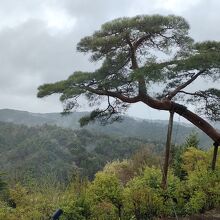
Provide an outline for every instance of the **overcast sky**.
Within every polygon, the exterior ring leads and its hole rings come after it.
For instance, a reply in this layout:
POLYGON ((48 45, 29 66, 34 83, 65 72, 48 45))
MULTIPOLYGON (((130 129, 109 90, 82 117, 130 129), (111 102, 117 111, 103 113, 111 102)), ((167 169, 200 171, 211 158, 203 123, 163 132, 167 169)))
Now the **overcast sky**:
MULTIPOLYGON (((220 40, 220 0, 113 0, 109 1, 105 0, 0 0, 0 104, 0 108, 10 108, 35 112, 58 112, 62 111, 62 107, 58 100, 58 96, 52 96, 47 98, 41 99, 36 98, 37 87, 42 84, 64 79, 77 70, 90 70, 96 68, 94 65, 90 64, 87 58, 81 54, 76 52, 76 45, 80 38, 88 35, 99 28, 101 24, 112 19, 125 16, 134 16, 140 14, 161 14, 166 15, 171 14, 180 15, 186 18, 191 27, 191 35, 196 41, 211 40, 220 40)), ((135 105, 129 110, 129 114, 137 117, 166 119, 167 115, 163 112, 149 109, 141 105, 135 105)))

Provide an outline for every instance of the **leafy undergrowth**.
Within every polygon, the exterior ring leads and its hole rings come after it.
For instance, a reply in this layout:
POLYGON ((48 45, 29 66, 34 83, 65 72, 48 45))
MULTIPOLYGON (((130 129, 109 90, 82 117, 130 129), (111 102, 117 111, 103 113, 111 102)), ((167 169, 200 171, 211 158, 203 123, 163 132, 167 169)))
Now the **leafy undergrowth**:
POLYGON ((116 161, 106 164, 103 170, 96 173, 94 180, 90 181, 77 176, 70 182, 68 186, 45 184, 40 186, 33 183, 26 186, 19 184, 2 188, 0 208, 0 219, 11 220, 20 219, 25 220, 36 219, 48 219, 57 208, 61 208, 65 212, 60 219, 65 220, 96 220, 115 220, 120 218, 125 220, 134 219, 140 220, 145 219, 157 219, 162 217, 189 216, 193 215, 196 220, 196 214, 206 213, 207 217, 216 213, 220 204, 220 161, 217 162, 217 168, 214 172, 210 170, 209 165, 213 150, 205 151, 192 147, 178 148, 173 155, 172 163, 168 177, 168 186, 166 190, 161 189, 161 183, 162 175, 160 167, 161 163, 161 159, 154 156, 144 149, 136 153, 130 160, 116 161), (210 210, 216 210, 211 212, 206 212, 210 210))

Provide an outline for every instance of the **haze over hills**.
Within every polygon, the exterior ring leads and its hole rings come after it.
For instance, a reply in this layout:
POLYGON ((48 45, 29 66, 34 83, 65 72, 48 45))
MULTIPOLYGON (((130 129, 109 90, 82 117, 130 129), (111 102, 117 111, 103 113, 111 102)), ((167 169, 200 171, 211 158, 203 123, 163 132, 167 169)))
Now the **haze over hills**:
MULTIPOLYGON (((104 126, 99 125, 98 123, 93 123, 83 128, 97 134, 111 135, 119 137, 135 137, 147 140, 151 142, 156 141, 162 142, 164 143, 166 135, 166 130, 168 121, 164 120, 150 120, 138 119, 130 117, 124 117, 124 119, 121 123, 117 122, 104 126)), ((0 121, 5 122, 10 122, 16 124, 22 124, 30 127, 35 126, 40 126, 46 124, 50 125, 54 125, 65 128, 77 129, 81 129, 78 120, 89 112, 74 112, 70 114, 64 116, 59 113, 32 113, 25 111, 21 111, 9 109, 0 109, 0 121)), ((173 135, 173 142, 179 144, 183 143, 186 137, 193 131, 197 132, 200 140, 201 146, 206 148, 210 146, 212 142, 206 135, 194 127, 189 124, 174 122, 173 135)), ((216 124, 216 127, 220 128, 220 124, 216 124)))
MULTIPOLYGON (((152 153, 163 154, 166 137, 167 125, 168 121, 156 120, 148 120, 136 119, 129 117, 125 117, 121 123, 116 122, 110 125, 102 126, 97 123, 91 124, 83 128, 80 128, 78 120, 88 112, 75 112, 64 117, 59 113, 52 113, 42 114, 6 109, 0 110, 0 170, 7 173, 9 177, 15 180, 27 181, 26 178, 38 180, 45 179, 49 175, 50 180, 68 180, 75 171, 91 178, 95 173, 103 167, 106 162, 119 159, 128 158, 142 147, 149 148, 152 153)), ((173 132, 173 143, 181 144, 184 143, 185 139, 192 131, 196 131, 200 140, 200 147, 209 148, 212 142, 206 135, 193 127, 183 123, 179 124, 175 121, 173 132)))

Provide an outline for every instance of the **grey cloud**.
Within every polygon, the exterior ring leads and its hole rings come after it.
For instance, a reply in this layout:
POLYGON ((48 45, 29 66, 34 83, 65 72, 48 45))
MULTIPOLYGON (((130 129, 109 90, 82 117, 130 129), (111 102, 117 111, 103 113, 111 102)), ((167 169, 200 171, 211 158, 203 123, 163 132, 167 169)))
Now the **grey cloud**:
POLYGON ((5 93, 3 95, 1 92, 0 96, 1 104, 2 108, 6 108, 13 109, 28 111, 33 112, 61 112, 62 110, 62 105, 59 101, 59 97, 57 96, 53 96, 49 97, 46 99, 35 99, 33 98, 33 94, 27 95, 29 94, 23 95, 22 96, 19 94, 13 94, 13 95, 5 93))
POLYGON ((204 1, 200 1, 200 3, 194 6, 184 13, 181 15, 184 16, 189 21, 191 28, 191 33, 194 39, 198 41, 211 40, 220 40, 220 28, 219 30, 218 25, 220 22, 220 16, 219 12, 220 6, 220 1, 212 0, 202 0, 204 1))
POLYGON ((1 77, 13 75, 14 77, 18 77, 23 74, 27 74, 33 75, 37 74, 41 76, 43 80, 48 80, 53 78, 53 80, 57 80, 71 73, 74 68, 83 68, 83 61, 82 57, 78 58, 77 53, 76 55, 75 45, 78 39, 78 38, 74 40, 72 32, 67 34, 59 34, 54 36, 49 33, 44 23, 40 21, 35 20, 31 20, 21 25, 16 28, 5 29, 0 32, 0 46, 1 48, 0 53, 1 77), (81 66, 78 59, 82 58, 81 66))
MULTIPOLYGON (((133 16, 137 14, 175 14, 175 10, 169 10, 158 5, 159 0, 114 0, 110 1, 98 0, 32 0, 23 0, 21 1, 9 0, 0 3, 0 95, 0 103, 2 108, 8 107, 34 111, 48 112, 61 110, 61 106, 56 96, 41 100, 36 98, 37 88, 40 84, 52 82, 64 79, 70 75, 74 70, 91 70, 98 67, 98 64, 95 65, 88 62, 88 56, 77 53, 75 48, 78 41, 83 37, 90 34, 99 28, 102 23, 118 17, 129 16, 133 16), (69 17, 76 19, 76 23, 71 30, 57 29, 52 30, 48 27, 47 18, 45 12, 48 10, 56 15, 55 11, 61 11, 69 17)), ((220 18, 218 10, 220 7, 220 2, 215 0, 201 1, 184 11, 178 11, 180 15, 186 18, 192 27, 191 31, 192 35, 197 40, 203 40, 212 39, 219 40, 220 32, 216 25, 220 22, 220 18)), ((137 107, 128 111, 132 114, 137 111, 137 107)), ((140 113, 141 117, 145 113, 140 113)))
MULTIPOLYGON (((120 17, 134 16, 138 14, 144 14, 161 13, 155 10, 156 5, 154 0, 150 0, 146 1, 140 0, 132 1, 134 0, 114 0, 110 1, 96 0, 91 1, 87 0, 75 1, 69 0, 65 0, 58 3, 69 15, 76 17, 79 25, 78 27, 78 31, 82 32, 87 35, 96 30, 105 22, 120 17)), ((163 13, 168 13, 167 10, 164 10, 163 13)))
MULTIPOLYGON (((31 95, 33 102, 28 102, 24 105, 25 101, 17 101, 20 106, 26 106, 27 109, 32 109, 27 103, 39 103, 40 101, 36 99, 37 88, 40 84, 57 81, 58 80, 64 79, 68 76, 75 70, 88 70, 93 67, 87 61, 87 57, 78 54, 75 49, 75 45, 79 39, 76 34, 76 39, 73 38, 74 34, 73 32, 65 33, 66 34, 59 33, 56 35, 51 35, 45 24, 41 21, 37 20, 30 20, 14 28, 6 28, 0 31, 0 37, 0 93, 7 97, 12 97, 5 100, 2 95, 0 98, 2 107, 9 105, 4 101, 10 102, 10 100, 19 100, 18 96, 20 96, 20 100, 31 99, 26 97, 31 95)), ((16 106, 16 101, 11 102, 16 106)), ((45 110, 47 105, 44 105, 45 110)))

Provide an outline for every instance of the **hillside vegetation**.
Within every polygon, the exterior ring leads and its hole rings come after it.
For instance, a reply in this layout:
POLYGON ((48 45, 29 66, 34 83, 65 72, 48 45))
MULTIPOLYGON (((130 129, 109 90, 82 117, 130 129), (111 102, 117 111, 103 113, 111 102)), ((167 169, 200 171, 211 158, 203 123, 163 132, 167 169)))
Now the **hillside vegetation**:
MULTIPOLYGON (((26 220, 43 220, 49 219, 54 211, 60 207, 64 212, 60 220, 114 220, 119 219, 128 220, 132 219, 143 220, 167 217, 185 216, 203 213, 220 207, 220 159, 218 158, 216 170, 210 171, 210 165, 213 149, 206 146, 207 150, 202 149, 199 144, 198 137, 195 133, 191 133, 181 144, 172 146, 170 169, 168 177, 168 186, 166 190, 161 188, 163 155, 166 130, 166 122, 150 122, 126 118, 124 122, 103 127, 97 124, 90 125, 88 129, 78 128, 77 121, 81 113, 77 117, 69 116, 63 121, 63 127, 57 126, 59 120, 54 118, 61 118, 60 114, 53 114, 39 115, 26 112, 8 111, 4 110, 7 114, 0 114, 0 219, 9 220, 15 220, 19 219, 26 220), (23 117, 18 116, 23 113, 23 117)), ((182 134, 182 138, 192 132, 192 128, 181 125, 177 125, 178 132, 174 133, 174 140, 182 134)))
POLYGON ((119 161, 117 160, 106 164, 102 171, 96 173, 94 180, 90 181, 86 179, 75 176, 66 187, 61 185, 44 183, 43 187, 36 185, 25 186, 18 183, 13 185, 9 188, 5 187, 1 193, 2 197, 0 201, 0 219, 9 220, 18 220, 16 219, 28 220, 49 219, 54 211, 60 207, 64 212, 60 220, 114 220, 121 219, 128 220, 132 219, 141 220, 159 219, 167 217, 176 217, 199 214, 211 209, 217 209, 220 205, 220 159, 217 163, 217 168, 214 172, 210 172, 209 166, 212 150, 204 151, 189 145, 184 145, 176 149, 171 166, 168 178, 169 183, 167 189, 163 190, 160 185, 162 176, 160 165, 160 158, 155 156, 143 149, 135 154, 131 159, 119 161))
MULTIPOLYGON (((91 179, 95 173, 103 167, 106 162, 115 159, 127 158, 138 149, 148 144, 146 140, 141 140, 137 138, 132 138, 114 137, 101 134, 93 133, 87 130, 76 130, 66 129, 55 126, 45 125, 34 127, 29 127, 22 125, 17 125, 9 123, 0 122, 0 170, 7 173, 7 176, 11 179, 18 181, 26 182, 27 178, 29 180, 39 181, 46 178, 52 182, 56 181, 66 183, 74 174, 79 173, 83 176, 87 176, 91 179)), ((148 145, 158 150, 162 147, 161 144, 152 143, 148 145)))

